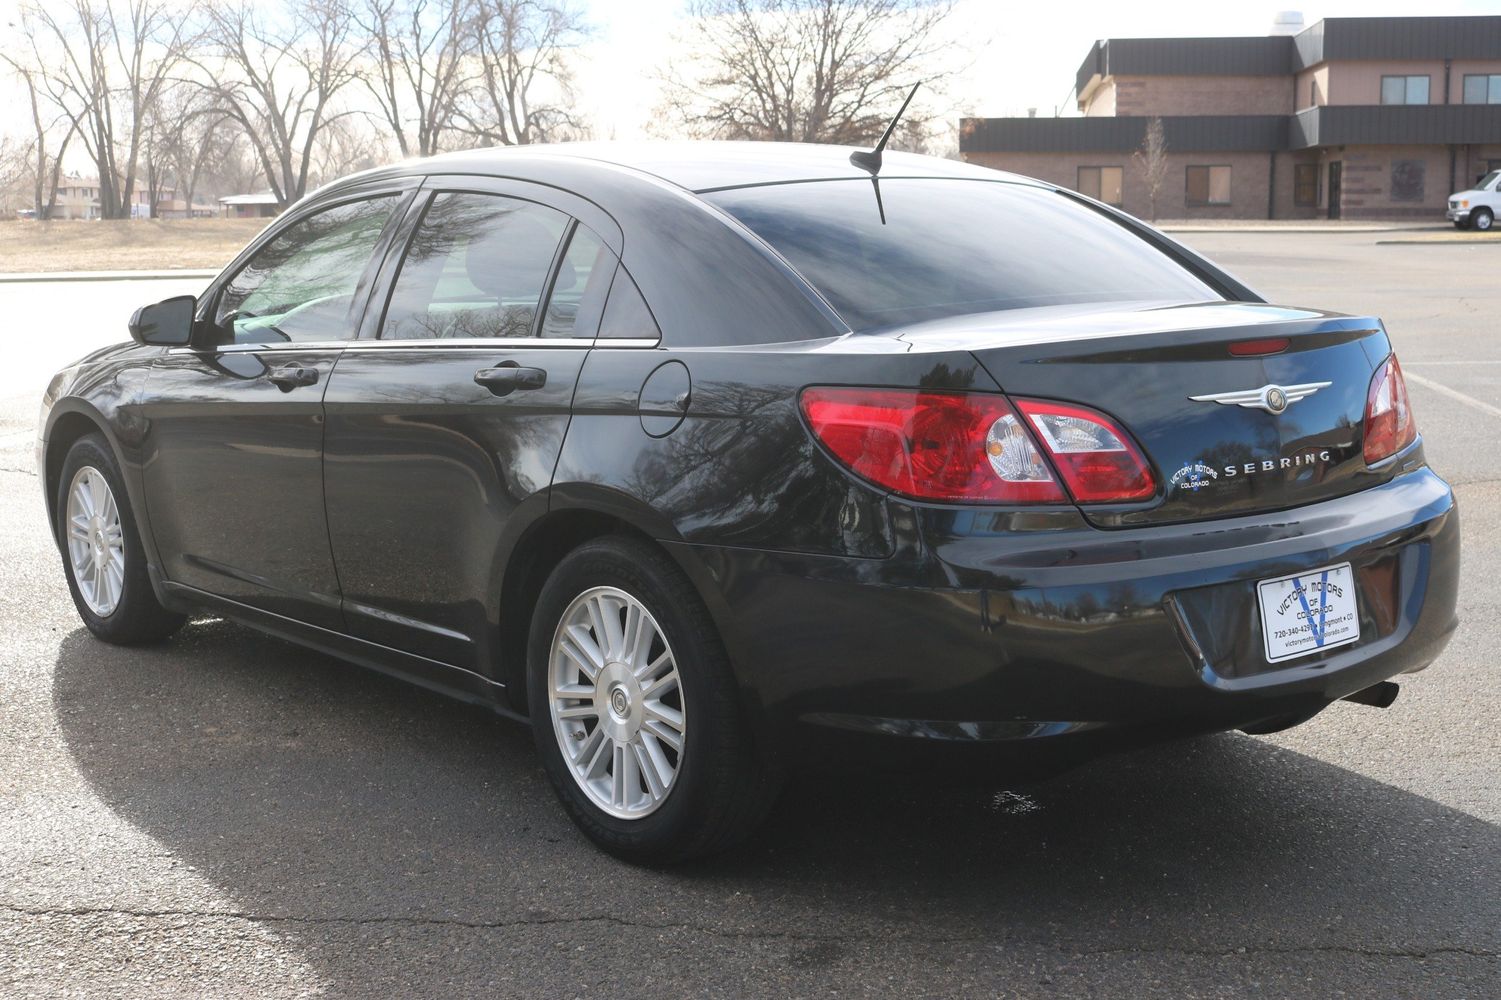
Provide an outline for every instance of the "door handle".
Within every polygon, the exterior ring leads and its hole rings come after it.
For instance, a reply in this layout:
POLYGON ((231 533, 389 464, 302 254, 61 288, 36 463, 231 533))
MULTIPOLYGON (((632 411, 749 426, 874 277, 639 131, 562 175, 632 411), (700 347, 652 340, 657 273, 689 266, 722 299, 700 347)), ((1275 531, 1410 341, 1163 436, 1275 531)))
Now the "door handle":
POLYGON ((290 392, 293 388, 315 385, 319 379, 319 371, 315 368, 307 367, 294 363, 281 366, 269 371, 266 378, 284 392, 290 392))
POLYGON ((521 367, 511 362, 477 371, 474 377, 475 383, 486 388, 496 397, 503 397, 517 390, 539 389, 546 385, 546 371, 538 368, 521 367))

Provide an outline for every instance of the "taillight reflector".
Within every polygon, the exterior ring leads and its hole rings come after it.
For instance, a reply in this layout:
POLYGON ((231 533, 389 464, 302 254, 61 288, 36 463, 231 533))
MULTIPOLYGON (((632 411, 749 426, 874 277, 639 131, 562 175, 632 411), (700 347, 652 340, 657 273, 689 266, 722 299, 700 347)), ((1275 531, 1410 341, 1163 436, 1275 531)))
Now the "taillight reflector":
POLYGON ((1364 457, 1367 464, 1376 464, 1408 447, 1416 438, 1417 432, 1406 387, 1396 355, 1392 354, 1378 369, 1369 384, 1364 423, 1364 457))
POLYGON ((1096 411, 1077 405, 1044 400, 1018 399, 1015 404, 1032 423, 1071 495, 1080 503, 1130 502, 1147 499, 1156 494, 1156 484, 1149 465, 1123 429, 1108 417, 1096 411))

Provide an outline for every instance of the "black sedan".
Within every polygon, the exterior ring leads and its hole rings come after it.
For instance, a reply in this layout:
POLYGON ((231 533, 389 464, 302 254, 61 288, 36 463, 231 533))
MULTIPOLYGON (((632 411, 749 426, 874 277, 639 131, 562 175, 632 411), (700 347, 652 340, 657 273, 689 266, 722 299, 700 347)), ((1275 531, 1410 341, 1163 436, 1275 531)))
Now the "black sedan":
POLYGON ((194 613, 217 614, 532 722, 540 755, 566 809, 596 843, 625 858, 661 862, 721 849, 754 828, 787 770, 829 760, 862 766, 990 767, 1074 761, 1108 748, 1219 730, 1272 731, 1302 722, 1340 698, 1385 705, 1397 690, 1389 678, 1430 664, 1455 629, 1460 526, 1451 489, 1426 465, 1400 368, 1380 320, 1272 305, 1204 259, 1128 216, 1064 189, 951 161, 814 146, 659 144, 465 152, 368 172, 334 183, 285 212, 198 296, 140 309, 127 343, 94 353, 56 376, 46 392, 38 459, 65 571, 83 623, 109 643, 162 641, 194 613))

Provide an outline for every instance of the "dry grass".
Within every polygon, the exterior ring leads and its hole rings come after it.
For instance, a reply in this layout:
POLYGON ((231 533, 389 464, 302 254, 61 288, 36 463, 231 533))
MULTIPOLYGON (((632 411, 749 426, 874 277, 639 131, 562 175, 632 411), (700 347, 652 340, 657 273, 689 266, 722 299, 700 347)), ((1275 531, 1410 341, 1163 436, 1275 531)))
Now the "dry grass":
POLYGON ((86 221, 27 222, 18 220, 0 224, 0 273, 105 270, 153 270, 187 268, 218 268, 225 264, 267 224, 268 220, 188 220, 86 221))

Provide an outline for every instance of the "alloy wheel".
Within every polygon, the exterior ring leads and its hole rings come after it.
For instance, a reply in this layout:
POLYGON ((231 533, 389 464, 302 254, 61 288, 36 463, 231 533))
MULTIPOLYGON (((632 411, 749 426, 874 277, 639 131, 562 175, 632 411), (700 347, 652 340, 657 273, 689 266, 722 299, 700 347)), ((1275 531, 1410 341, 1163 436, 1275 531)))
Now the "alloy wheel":
POLYGON ((92 612, 102 618, 111 615, 118 607, 123 589, 125 569, 125 553, 119 509, 109 485, 102 473, 92 466, 84 466, 75 474, 69 488, 66 510, 67 544, 70 561, 76 583, 84 602, 92 612))
POLYGON ((549 653, 548 702, 553 727, 564 761, 577 784, 597 807, 616 818, 639 819, 659 809, 673 788, 682 766, 687 720, 678 667, 671 648, 654 617, 638 599, 616 587, 594 587, 576 596, 562 615, 549 653))

